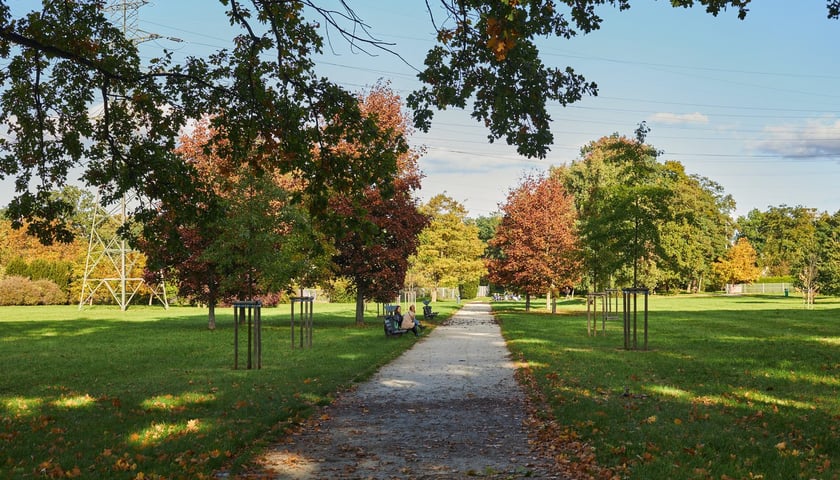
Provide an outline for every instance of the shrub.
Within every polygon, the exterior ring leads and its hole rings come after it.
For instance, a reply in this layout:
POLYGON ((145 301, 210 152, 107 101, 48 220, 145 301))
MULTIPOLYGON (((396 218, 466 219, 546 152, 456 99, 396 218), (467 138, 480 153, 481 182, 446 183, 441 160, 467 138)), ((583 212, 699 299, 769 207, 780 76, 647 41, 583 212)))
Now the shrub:
POLYGON ((5 268, 5 274, 9 276, 30 277, 30 273, 28 264, 22 257, 16 257, 8 262, 5 268))
POLYGON ((334 280, 324 287, 331 303, 350 303, 355 301, 355 290, 350 280, 343 278, 339 278, 334 280))
POLYGON ((478 279, 471 281, 465 282, 459 286, 459 292, 461 299, 473 299, 477 297, 479 284, 479 280, 478 279))
POLYGON ((16 257, 6 265, 5 272, 6 276, 16 276, 30 279, 34 281, 43 279, 50 280, 63 291, 65 296, 69 293, 72 279, 74 266, 73 262, 57 260, 59 261, 54 261, 37 258, 28 264, 22 257, 16 257))
POLYGON ((794 283, 796 277, 790 276, 778 276, 776 277, 762 277, 758 279, 755 283, 761 284, 764 283, 794 283))
POLYGON ((34 281, 22 276, 16 275, 0 280, 0 305, 32 305, 63 304, 67 303, 67 296, 54 282, 45 279, 34 281))
POLYGON ((40 298, 38 304, 43 305, 52 305, 67 304, 67 294, 57 285, 53 281, 45 279, 37 280, 32 282, 39 294, 40 298))
POLYGON ((69 291, 69 286, 72 278, 73 266, 73 262, 63 261, 51 261, 40 259, 35 259, 29 265, 29 277, 33 280, 45 279, 50 280, 58 286, 65 292, 69 291))
POLYGON ((28 278, 17 275, 10 275, 0 281, 0 305, 25 305, 24 300, 27 296, 26 289, 31 283, 28 278))

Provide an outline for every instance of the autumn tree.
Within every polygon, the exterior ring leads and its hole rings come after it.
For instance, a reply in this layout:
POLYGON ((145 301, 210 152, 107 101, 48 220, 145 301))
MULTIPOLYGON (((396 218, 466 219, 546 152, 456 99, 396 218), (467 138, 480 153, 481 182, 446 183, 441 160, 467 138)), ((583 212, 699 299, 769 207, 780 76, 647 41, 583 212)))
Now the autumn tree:
POLYGON ((158 235, 144 238, 142 243, 149 258, 149 277, 167 273, 176 279, 181 293, 208 305, 208 324, 211 329, 215 327, 215 306, 222 299, 253 299, 256 295, 287 290, 295 279, 326 271, 329 250, 323 235, 315 231, 307 213, 291 200, 302 188, 299 180, 287 174, 268 170, 256 175, 247 163, 227 156, 231 150, 211 144, 212 129, 210 120, 197 124, 191 134, 183 137, 176 153, 184 157, 205 186, 176 205, 160 202, 157 216, 151 221, 158 235), (184 212, 183 203, 190 203, 194 209, 189 219, 179 218, 178 212, 184 212))
MULTIPOLYGON (((334 258, 339 274, 352 280, 356 295, 356 324, 364 324, 364 301, 369 300, 385 303, 395 299, 404 285, 408 266, 408 258, 415 253, 419 242, 418 235, 428 222, 427 217, 419 211, 415 193, 420 188, 422 176, 417 164, 421 151, 407 150, 398 159, 393 181, 388 189, 378 185, 367 186, 364 190, 363 216, 354 218, 353 212, 358 209, 347 196, 339 195, 332 199, 331 209, 340 223, 355 222, 360 224, 360 228, 346 228, 337 233, 336 242, 337 253, 334 258)), ((377 123, 382 129, 382 138, 390 138, 396 142, 400 137, 410 135, 412 130, 408 117, 403 113, 401 99, 386 85, 377 85, 360 97, 361 108, 365 115, 376 118, 377 123)), ((360 147, 354 142, 348 142, 340 147, 353 151, 360 147)))
POLYGON ((478 228, 473 224, 467 224, 466 209, 460 203, 444 194, 440 194, 433 197, 422 207, 422 211, 431 218, 430 224, 421 232, 419 245, 416 254, 411 260, 411 268, 431 290, 431 302, 437 301, 437 289, 441 287, 456 288, 468 282, 477 282, 486 271, 482 258, 484 246, 478 235, 478 228))
POLYGON ((511 190, 502 208, 503 216, 490 245, 500 252, 500 257, 487 259, 489 277, 493 282, 526 294, 526 310, 530 309, 530 299, 532 295, 544 293, 555 294, 562 288, 576 285, 580 279, 581 265, 576 224, 577 218, 573 198, 568 194, 559 178, 530 175, 524 178, 519 186, 511 190))
MULTIPOLYGON (((16 194, 7 211, 17 228, 24 222, 45 241, 70 239, 71 232, 58 221, 73 207, 48 193, 67 183, 69 172, 81 167, 85 184, 101 192, 103 204, 110 204, 131 191, 143 198, 135 213, 142 218, 154 216, 157 200, 175 206, 183 192, 190 189, 185 161, 173 152, 181 131, 189 122, 213 114, 213 145, 227 142, 227 155, 244 161, 246 151, 255 173, 268 163, 286 173, 297 172, 306 179, 307 208, 316 215, 324 212, 332 195, 326 185, 363 200, 363 185, 384 185, 394 170, 397 155, 383 155, 376 126, 362 116, 353 94, 315 73, 315 59, 325 43, 318 26, 366 51, 388 51, 389 46, 374 37, 346 0, 338 10, 314 0, 244 2, 240 0, 220 0, 231 26, 238 29, 230 47, 177 63, 166 49, 144 61, 136 43, 106 17, 101 0, 43 1, 41 7, 28 12, 14 2, 0 0, 0 55, 6 67, 0 73, 0 121, 10 129, 0 140, 0 175, 14 177, 16 194), (348 156, 324 147, 348 138, 370 147, 348 156), (98 105, 101 115, 89 115, 91 105, 98 105)), ((569 68, 547 66, 539 47, 543 37, 569 38, 599 29, 604 21, 603 8, 629 9, 632 0, 583 0, 574 2, 490 0, 440 0, 443 14, 428 1, 428 9, 438 35, 419 77, 425 86, 407 98, 417 127, 428 130, 435 109, 472 106, 471 116, 489 128, 489 140, 504 138, 526 156, 544 157, 553 141, 547 104, 567 105, 597 92, 597 86, 569 68)), ((731 6, 741 19, 747 15, 749 0, 672 0, 673 7, 703 6, 714 16, 731 6)), ((840 17, 840 0, 826 0, 829 18, 840 17)))
POLYGON ((757 280, 760 276, 761 272, 756 263, 757 259, 756 251, 745 237, 742 237, 728 250, 725 257, 715 261, 712 267, 714 272, 727 286, 742 283, 751 283, 757 280))

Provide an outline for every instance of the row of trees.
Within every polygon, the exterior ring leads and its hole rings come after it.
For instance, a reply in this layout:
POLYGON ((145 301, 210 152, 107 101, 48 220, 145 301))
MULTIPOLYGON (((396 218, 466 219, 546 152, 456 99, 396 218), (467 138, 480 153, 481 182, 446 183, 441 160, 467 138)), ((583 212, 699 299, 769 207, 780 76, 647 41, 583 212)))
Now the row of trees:
MULTIPOLYGON (((121 231, 143 251, 146 283, 172 282, 182 296, 209 306, 209 327, 215 327, 215 307, 219 302, 290 291, 294 286, 327 285, 336 279, 349 281, 357 303, 357 322, 363 322, 364 301, 390 302, 400 293, 411 265, 413 282, 430 287, 434 295, 438 286, 457 287, 471 281, 476 287, 484 269, 480 259, 484 248, 473 228, 465 224, 466 210, 455 201, 441 194, 421 208, 416 198, 422 176, 417 164, 421 151, 409 149, 404 141, 413 129, 398 97, 383 83, 357 96, 357 109, 376 132, 376 140, 356 134, 316 146, 311 158, 320 165, 321 178, 309 178, 301 172, 287 172, 264 158, 261 142, 246 152, 235 152, 234 140, 218 133, 214 117, 205 117, 180 139, 173 153, 185 160, 184 181, 192 187, 157 201, 151 215, 138 216, 121 231), (383 181, 367 182, 352 165, 357 162, 392 162, 390 173, 380 164, 383 181), (336 161, 335 156, 353 160, 349 163, 336 161), (322 200, 326 202, 319 211, 313 211, 322 200), (309 193, 317 184, 317 197, 309 193)), ((90 214, 93 208, 90 197, 71 187, 50 195, 89 213, 87 219, 68 218, 66 222, 76 257, 75 282, 67 276, 57 282, 78 292, 79 266, 83 265, 90 214)), ((25 275, 34 268, 27 260, 39 257, 17 249, 0 258, 7 274, 19 273, 37 280, 38 275, 25 275)), ((35 240, 16 229, 15 236, 35 240)))
POLYGON ((812 297, 817 292, 840 295, 840 227, 840 214, 819 213, 803 207, 771 207, 765 212, 755 210, 736 220, 731 217, 736 203, 716 182, 701 176, 688 174, 678 161, 659 162, 659 151, 644 142, 648 129, 642 123, 633 139, 615 134, 592 142, 583 148, 579 159, 551 170, 547 176, 528 176, 509 194, 487 252, 490 280, 525 294, 556 294, 573 286, 592 291, 625 286, 642 286, 661 291, 677 290, 684 291, 718 290, 726 284, 754 282, 762 276, 786 278, 812 297))
MULTIPOLYGON (((285 208, 269 187, 245 197, 264 200, 248 209, 228 209, 226 215, 214 219, 204 236, 198 223, 178 226, 177 237, 145 243, 151 258, 170 263, 167 279, 176 279, 182 294, 212 306, 221 299, 260 294, 291 285, 348 281, 362 313, 365 300, 391 301, 401 287, 427 287, 434 294, 440 286, 455 287, 476 284, 485 274, 493 284, 530 296, 540 294, 556 295, 571 288, 597 289, 634 284, 660 290, 718 288, 725 283, 754 282, 760 275, 788 278, 807 292, 838 293, 840 262, 836 253, 840 229, 840 212, 830 215, 802 207, 772 207, 763 212, 755 210, 733 222, 730 213, 735 203, 712 180, 687 174, 678 162, 657 162, 657 151, 644 143, 643 128, 634 140, 616 135, 602 138, 584 147, 578 160, 542 175, 528 175, 511 191, 499 215, 469 219, 462 205, 442 194, 419 206, 410 192, 419 187, 420 174, 416 167, 417 151, 404 156, 397 195, 386 196, 376 187, 369 188, 367 207, 372 228, 368 237, 351 228, 333 242, 304 214, 280 217, 285 208), (272 275, 287 279, 287 283, 271 283, 272 275)), ((85 244, 80 238, 72 245, 46 247, 5 222, 3 226, 4 247, 0 257, 6 275, 51 280, 66 292, 79 290, 72 280, 78 277, 85 244)), ((207 131, 200 124, 179 148, 194 157, 222 198, 243 196, 243 182, 223 159, 205 156, 201 147, 207 131)), ((362 101, 399 113, 399 99, 381 87, 370 92, 362 101)), ((69 187, 60 194, 90 208, 91 195, 69 187)), ((76 231, 84 232, 78 216, 70 223, 76 231)), ((338 215, 343 212, 340 200, 332 204, 338 215)))
MULTIPOLYGON (((478 237, 476 227, 467 224, 465 207, 442 194, 419 206, 415 193, 420 188, 421 174, 416 163, 421 152, 401 148, 397 144, 412 131, 399 99, 386 85, 377 85, 357 98, 365 116, 374 117, 380 128, 381 143, 391 139, 399 151, 393 182, 365 187, 362 202, 335 189, 323 215, 314 215, 301 207, 307 200, 294 197, 306 195, 305 179, 266 168, 256 175, 248 164, 236 164, 224 146, 213 145, 212 122, 209 119, 197 123, 189 134, 182 137, 175 152, 187 159, 203 187, 174 205, 159 201, 155 216, 139 229, 132 224, 121 233, 155 232, 154 236, 138 235, 134 240, 146 255, 140 265, 145 266, 147 283, 173 282, 182 296, 209 306, 209 324, 215 326, 215 307, 219 302, 290 291, 294 286, 330 285, 334 281, 349 283, 357 304, 357 322, 363 322, 365 301, 391 302, 403 287, 409 268, 412 284, 429 287, 433 300, 438 286, 457 287, 471 282, 476 288, 484 270, 481 258, 484 246, 478 237), (196 202, 189 218, 180 217, 185 202, 196 202)), ((42 278, 30 273, 57 247, 45 247, 22 230, 12 230, 10 222, 5 222, 9 248, 0 257, 6 275, 19 274, 34 279, 42 278), (20 247, 20 242, 36 243, 41 250, 20 247)), ((71 254, 76 266, 55 282, 78 293, 88 231, 87 225, 77 224, 82 213, 69 220, 74 241, 63 249, 71 254)), ((72 186, 54 195, 72 199, 89 217, 80 221, 88 224, 93 207, 90 197, 72 186)), ((346 155, 364 146, 353 140, 329 148, 346 150, 346 155)), ((48 267, 67 266, 67 261, 47 263, 48 267)))
POLYGON ((416 199, 422 176, 417 164, 421 151, 405 148, 403 141, 413 130, 399 98, 385 85, 377 85, 359 97, 360 112, 379 126, 377 145, 372 146, 363 138, 347 138, 334 145, 320 145, 313 158, 326 170, 339 169, 349 178, 356 172, 319 154, 328 149, 348 158, 374 147, 397 153, 393 175, 387 182, 367 184, 351 194, 322 181, 318 183, 327 202, 324 210, 316 215, 300 206, 318 201, 307 194, 311 180, 265 167, 255 174, 248 164, 236 163, 225 146, 213 145, 212 121, 198 123, 190 136, 183 137, 177 150, 205 181, 200 202, 191 218, 174 221, 185 199, 175 204, 160 202, 157 216, 152 219, 154 236, 140 239, 148 258, 148 281, 153 284, 168 278, 177 279, 180 293, 205 302, 210 308, 210 326, 215 324, 214 306, 221 300, 233 297, 250 298, 263 293, 290 290, 294 285, 309 286, 327 284, 337 278, 349 281, 356 298, 356 323, 363 323, 365 301, 392 302, 404 285, 410 266, 413 280, 431 287, 433 298, 438 286, 456 287, 470 281, 477 283, 483 272, 481 243, 464 222, 466 210, 447 196, 437 196, 421 208, 416 199))
POLYGON ((646 286, 650 288, 700 290, 711 275, 713 262, 725 254, 735 231, 731 218, 734 202, 719 185, 708 179, 687 173, 679 162, 658 162, 658 151, 645 143, 646 127, 642 123, 633 139, 615 134, 595 141, 584 147, 578 160, 552 169, 546 177, 526 177, 520 186, 512 191, 502 209, 503 215, 495 236, 491 242, 490 279, 495 282, 516 287, 525 294, 548 292, 555 295, 562 289, 581 287, 588 290, 600 290, 617 286, 646 286))

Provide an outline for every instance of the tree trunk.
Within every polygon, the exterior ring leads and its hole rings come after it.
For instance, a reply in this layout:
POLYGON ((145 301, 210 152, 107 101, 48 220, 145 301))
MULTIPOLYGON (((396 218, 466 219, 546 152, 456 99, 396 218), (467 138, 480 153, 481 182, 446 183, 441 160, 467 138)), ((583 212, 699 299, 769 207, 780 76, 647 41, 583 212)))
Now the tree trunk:
POLYGON ((438 302, 437 301, 437 285, 433 286, 430 296, 431 302, 432 303, 438 302))
POLYGON ((526 293, 526 299, 525 308, 526 312, 529 312, 530 310, 530 306, 531 300, 530 293, 526 293))
POLYGON ((210 289, 207 293, 207 328, 211 330, 216 330, 216 289, 214 279, 213 277, 210 277, 209 288, 210 289))
POLYGON ((215 330, 216 326, 215 311, 215 301, 211 301, 208 305, 208 330, 215 330))
POLYGON ((548 289, 546 297, 546 310, 550 310, 551 308, 552 296, 552 292, 551 288, 549 289, 548 289))
POLYGON ((356 325, 360 326, 364 325, 364 294, 357 289, 356 298, 356 304, 355 315, 356 325))

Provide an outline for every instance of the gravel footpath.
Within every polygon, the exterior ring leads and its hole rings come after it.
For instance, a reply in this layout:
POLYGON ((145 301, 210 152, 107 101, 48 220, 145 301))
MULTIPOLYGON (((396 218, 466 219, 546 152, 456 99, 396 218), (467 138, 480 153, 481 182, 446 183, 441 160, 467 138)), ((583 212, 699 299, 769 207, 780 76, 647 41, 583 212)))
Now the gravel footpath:
MULTIPOLYGON (((503 339, 486 303, 472 303, 467 305, 368 381, 342 396, 304 429, 269 449, 261 460, 260 478, 287 479, 329 478, 346 479, 561 478, 551 473, 550 462, 531 451, 523 422, 525 418, 524 394, 514 378, 514 367, 503 339)), ((381 341, 404 341, 408 339, 385 339, 381 341)))

